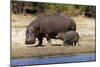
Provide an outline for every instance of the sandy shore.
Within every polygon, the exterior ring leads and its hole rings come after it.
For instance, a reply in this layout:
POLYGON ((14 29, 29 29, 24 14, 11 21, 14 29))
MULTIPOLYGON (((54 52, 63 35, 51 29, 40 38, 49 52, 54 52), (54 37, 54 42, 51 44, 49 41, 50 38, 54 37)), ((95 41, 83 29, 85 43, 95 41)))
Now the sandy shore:
POLYGON ((95 53, 96 49, 95 51, 95 45, 96 47, 95 42, 95 20, 92 18, 88 18, 80 16, 76 17, 71 17, 76 21, 77 27, 77 32, 79 32, 80 36, 80 42, 81 46, 78 45, 73 47, 72 46, 66 47, 68 46, 64 46, 62 45, 63 41, 62 41, 58 39, 59 40, 52 39, 52 43, 51 46, 49 45, 48 44, 45 38, 44 37, 43 44, 45 46, 39 47, 33 47, 38 44, 38 40, 35 44, 30 45, 26 45, 24 42, 25 38, 25 31, 26 27, 25 26, 29 24, 29 22, 30 24, 32 20, 36 18, 37 17, 31 16, 26 16, 16 15, 12 15, 12 43, 11 47, 12 45, 11 54, 11 58, 22 58, 37 57, 43 57, 54 56, 69 55, 83 53, 95 53))

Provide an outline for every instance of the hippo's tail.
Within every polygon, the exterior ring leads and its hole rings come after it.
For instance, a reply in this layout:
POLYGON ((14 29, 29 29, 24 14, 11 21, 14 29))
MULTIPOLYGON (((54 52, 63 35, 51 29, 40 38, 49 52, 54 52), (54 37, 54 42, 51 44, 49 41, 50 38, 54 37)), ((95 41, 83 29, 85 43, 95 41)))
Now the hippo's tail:
POLYGON ((71 20, 72 23, 70 31, 71 30, 76 31, 76 24, 74 20, 71 20))
POLYGON ((70 29, 76 31, 76 24, 73 24, 72 28, 70 29))

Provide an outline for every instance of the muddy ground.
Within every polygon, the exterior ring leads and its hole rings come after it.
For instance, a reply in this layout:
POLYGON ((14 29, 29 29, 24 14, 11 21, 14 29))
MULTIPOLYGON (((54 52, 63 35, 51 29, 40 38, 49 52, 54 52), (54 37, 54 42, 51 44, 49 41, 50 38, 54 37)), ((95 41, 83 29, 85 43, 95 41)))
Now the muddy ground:
POLYGON ((82 16, 72 17, 70 18, 72 18, 76 21, 77 27, 77 32, 79 32, 80 36, 80 42, 78 42, 82 45, 80 46, 78 45, 73 47, 71 46, 67 47, 62 45, 63 43, 63 41, 58 39, 54 40, 56 39, 52 39, 52 43, 51 46, 49 45, 48 44, 45 38, 44 37, 43 44, 45 46, 41 47, 33 47, 38 44, 38 40, 35 44, 30 45, 26 45, 25 42, 25 33, 26 25, 30 24, 36 17, 31 15, 24 16, 22 15, 12 15, 12 42, 11 47, 12 45, 11 50, 11 58, 22 58, 37 57, 41 57, 56 56, 69 55, 83 53, 95 53, 95 45, 96 47, 95 42, 95 19, 82 16))

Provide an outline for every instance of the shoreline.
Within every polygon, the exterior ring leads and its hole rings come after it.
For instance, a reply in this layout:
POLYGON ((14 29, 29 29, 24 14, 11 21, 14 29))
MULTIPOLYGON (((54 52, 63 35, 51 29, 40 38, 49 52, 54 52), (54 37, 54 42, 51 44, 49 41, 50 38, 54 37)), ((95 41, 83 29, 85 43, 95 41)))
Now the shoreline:
POLYGON ((37 59, 50 58, 55 58, 56 56, 56 58, 68 56, 72 56, 85 55, 92 54, 96 55, 96 52, 85 52, 81 53, 74 53, 70 54, 72 53, 67 54, 59 55, 48 56, 40 57, 41 56, 37 57, 33 57, 23 58, 12 58, 10 59, 14 60, 17 59, 15 60, 20 59, 29 59, 34 58, 32 59, 37 59))
POLYGON ((25 58, 38 57, 40 58, 45 57, 61 56, 65 56, 68 55, 66 56, 70 55, 68 56, 73 55, 82 54, 87 53, 85 54, 90 53, 96 53, 95 46, 93 45, 88 46, 90 45, 87 46, 85 45, 83 46, 77 46, 73 47, 69 46, 71 47, 59 46, 51 46, 37 47, 38 48, 34 47, 23 47, 17 48, 12 50, 11 57, 12 59, 21 58, 25 58))

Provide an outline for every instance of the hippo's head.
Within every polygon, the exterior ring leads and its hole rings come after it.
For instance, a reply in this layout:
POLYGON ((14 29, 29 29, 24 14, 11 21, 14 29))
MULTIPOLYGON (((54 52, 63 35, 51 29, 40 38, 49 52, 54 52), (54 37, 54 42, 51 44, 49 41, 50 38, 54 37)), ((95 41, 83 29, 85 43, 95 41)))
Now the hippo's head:
POLYGON ((26 30, 26 35, 25 44, 34 44, 35 42, 37 33, 35 27, 30 27, 28 26, 26 30))

